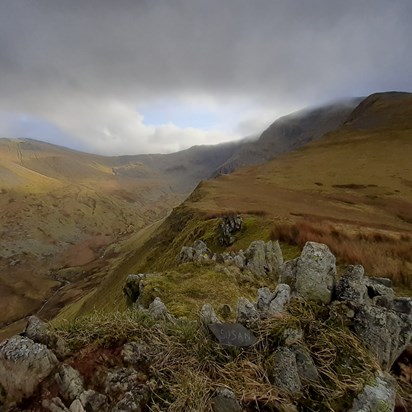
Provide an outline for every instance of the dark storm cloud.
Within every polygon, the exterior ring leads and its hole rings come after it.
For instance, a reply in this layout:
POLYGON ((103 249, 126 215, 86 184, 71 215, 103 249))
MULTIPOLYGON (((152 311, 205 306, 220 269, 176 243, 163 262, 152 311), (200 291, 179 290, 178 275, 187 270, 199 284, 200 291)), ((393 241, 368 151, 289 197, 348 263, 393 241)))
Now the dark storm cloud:
MULTIPOLYGON (((257 124, 260 112, 265 121, 291 107, 300 107, 344 96, 363 95, 376 91, 392 89, 412 90, 412 59, 410 55, 412 32, 412 1, 350 0, 206 0, 130 1, 86 0, 5 0, 0 3, 0 110, 28 114, 48 120, 56 126, 100 151, 121 151, 131 144, 143 151, 152 150, 149 142, 159 136, 159 129, 148 127, 136 111, 142 106, 158 101, 183 102, 212 110, 233 107, 231 118, 237 113, 241 124, 257 124)), ((177 140, 181 131, 184 140, 193 135, 194 131, 163 127, 163 134, 177 140)), ((212 136, 197 131, 195 142, 199 143, 212 136)), ((216 141, 225 135, 215 134, 216 141)))

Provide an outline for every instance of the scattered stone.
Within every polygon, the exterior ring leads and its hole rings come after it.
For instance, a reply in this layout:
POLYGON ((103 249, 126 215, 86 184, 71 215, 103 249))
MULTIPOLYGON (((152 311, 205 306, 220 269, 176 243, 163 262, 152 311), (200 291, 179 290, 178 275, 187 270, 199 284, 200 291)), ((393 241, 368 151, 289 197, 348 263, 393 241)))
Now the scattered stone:
POLYGON ((253 345, 257 342, 257 338, 253 334, 253 333, 242 325, 238 323, 232 324, 218 323, 220 324, 213 324, 207 325, 213 334, 218 340, 221 345, 225 346, 244 347, 248 347, 253 345))
POLYGON ((290 348, 280 347, 274 353, 274 366, 271 374, 272 382, 273 384, 281 389, 291 393, 292 395, 296 395, 300 394, 302 387, 297 366, 295 353, 290 348))
POLYGON ((251 243, 247 250, 245 252, 246 264, 246 268, 256 275, 261 276, 266 276, 270 274, 276 274, 280 272, 280 268, 283 263, 283 258, 278 241, 270 241, 266 243, 262 240, 258 240, 251 243))
POLYGON ((225 388, 217 391, 217 394, 211 399, 212 408, 214 412, 243 412, 240 404, 231 390, 225 388))
POLYGON ((223 246, 229 246, 234 243, 235 239, 232 234, 237 232, 242 229, 243 221, 240 216, 226 216, 222 218, 222 219, 219 225, 219 229, 220 233, 218 239, 219 243, 223 246))
POLYGON ((279 278, 278 283, 287 284, 290 286, 292 291, 294 291, 295 290, 296 282, 297 266, 299 258, 297 258, 286 262, 281 266, 280 270, 280 274, 279 278))
POLYGON ((208 304, 204 304, 200 312, 200 319, 203 324, 206 325, 213 323, 220 323, 219 319, 218 319, 212 306, 213 305, 208 304))
POLYGON ((79 372, 70 366, 63 363, 60 367, 59 372, 55 376, 55 381, 59 388, 59 392, 63 399, 67 401, 72 402, 84 391, 83 380, 80 375, 79 372))
POLYGON ((149 305, 148 312, 152 315, 154 319, 159 320, 172 320, 173 318, 172 316, 165 305, 161 300, 159 297, 156 297, 153 302, 149 305))
POLYGON ((42 407, 47 410, 51 412, 69 412, 69 410, 64 404, 60 398, 56 397, 55 397, 51 399, 46 399, 42 401, 42 407))
POLYGON ((352 407, 348 412, 393 412, 395 408, 396 393, 394 380, 390 375, 386 374, 377 377, 373 383, 365 385, 363 390, 354 401, 352 407))
POLYGON ((125 284, 123 288, 123 292, 126 296, 127 300, 131 303, 135 303, 138 299, 142 292, 142 286, 141 281, 144 279, 145 275, 143 274, 129 274, 126 280, 125 284))
POLYGON ((0 343, 0 386, 3 387, 6 394, 6 403, 18 402, 27 397, 31 396, 40 383, 47 377, 48 377, 58 363, 56 356, 44 345, 22 336, 15 336, 0 343))
POLYGON ((240 297, 238 301, 237 312, 237 322, 246 326, 251 326, 257 323, 260 319, 260 315, 254 304, 244 297, 240 297))
POLYGON ((297 293, 307 300, 314 301, 321 303, 330 303, 335 286, 336 276, 336 259, 329 249, 326 245, 314 242, 307 242, 305 245, 297 263, 296 282, 296 287, 297 293))
POLYGON ((366 286, 364 282, 364 269, 362 265, 350 265, 342 276, 338 283, 336 287, 336 299, 343 301, 348 301, 356 303, 364 303, 368 296, 368 291, 366 286))
POLYGON ((79 399, 83 408, 86 412, 105 412, 109 410, 108 405, 108 401, 106 396, 97 392, 93 390, 87 390, 82 393, 79 397, 79 399))
POLYGON ((199 263, 212 260, 213 254, 207 246, 206 243, 201 240, 196 240, 191 248, 186 246, 182 247, 181 251, 177 257, 177 261, 180 263, 193 262, 201 262, 199 263))
POLYGON ((295 344, 290 348, 296 357, 296 362, 297 366, 298 374, 301 380, 305 381, 309 381, 316 382, 319 380, 319 373, 311 356, 309 352, 301 345, 295 344))
POLYGON ((290 286, 286 284, 278 284, 274 292, 275 296, 271 301, 269 305, 268 313, 271 315, 284 312, 285 311, 285 307, 290 301, 290 297, 291 293, 290 286))
POLYGON ((235 256, 233 259, 234 264, 241 270, 245 268, 245 264, 246 260, 243 250, 240 250, 235 256))

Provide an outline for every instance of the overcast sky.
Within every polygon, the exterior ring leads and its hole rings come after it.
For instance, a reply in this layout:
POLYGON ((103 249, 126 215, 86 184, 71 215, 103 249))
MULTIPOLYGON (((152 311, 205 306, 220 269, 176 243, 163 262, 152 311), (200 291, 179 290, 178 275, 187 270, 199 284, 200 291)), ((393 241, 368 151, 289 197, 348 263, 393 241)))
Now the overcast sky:
POLYGON ((176 151, 195 144, 209 144, 235 139, 260 132, 279 116, 304 107, 346 97, 367 95, 376 91, 400 90, 412 92, 412 0, 107 0, 0 0, 0 137, 30 137, 101 154, 127 154, 176 151))

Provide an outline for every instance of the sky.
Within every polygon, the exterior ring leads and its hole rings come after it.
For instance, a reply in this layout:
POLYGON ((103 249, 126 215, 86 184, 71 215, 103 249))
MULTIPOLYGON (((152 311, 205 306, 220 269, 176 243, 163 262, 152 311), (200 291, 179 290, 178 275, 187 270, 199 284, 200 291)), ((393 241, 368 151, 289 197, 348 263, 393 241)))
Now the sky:
POLYGON ((198 144, 213 144, 259 134, 278 117, 299 109, 349 97, 365 96, 378 91, 412 91, 412 0, 71 0, 0 0, 0 137, 28 137, 90 152, 108 155, 173 152, 198 144))

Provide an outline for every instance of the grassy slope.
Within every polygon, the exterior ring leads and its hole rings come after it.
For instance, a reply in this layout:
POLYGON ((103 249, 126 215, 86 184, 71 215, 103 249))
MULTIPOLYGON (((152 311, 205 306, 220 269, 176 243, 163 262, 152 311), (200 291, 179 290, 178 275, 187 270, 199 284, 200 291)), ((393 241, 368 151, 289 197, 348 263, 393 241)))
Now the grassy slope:
MULTIPOLYGON (((301 149, 260 166, 242 169, 232 174, 201 183, 189 198, 166 219, 128 261, 126 265, 118 268, 105 285, 97 289, 92 298, 76 309, 75 314, 85 314, 94 309, 119 308, 123 305, 121 287, 128 273, 167 271, 163 278, 152 282, 153 289, 169 304, 176 305, 176 300, 182 299, 182 291, 187 283, 182 276, 183 268, 177 268, 175 257, 183 245, 189 245, 197 238, 205 239, 213 250, 222 251, 216 243, 216 216, 227 213, 239 213, 246 219, 246 228, 231 249, 245 249, 252 239, 270 239, 272 229, 278 226, 300 224, 299 228, 307 230, 302 224, 311 225, 309 236, 329 244, 342 263, 363 263, 372 275, 392 276, 399 286, 411 288, 411 247, 412 173, 410 161, 412 154, 412 99, 410 95, 396 97, 383 95, 372 104, 361 107, 359 117, 363 121, 356 125, 356 117, 344 127, 301 149), (374 130, 372 119, 382 117, 382 111, 388 114, 385 124, 374 130), (349 247, 356 249, 357 255, 339 253, 349 247)), ((206 300, 219 305, 223 304, 214 289, 207 292, 207 284, 214 279, 196 268, 188 268, 186 275, 195 287, 185 293, 185 304, 191 300, 190 294, 204 283, 203 294, 195 306, 206 300)), ((234 295, 244 294, 250 296, 249 286, 258 286, 252 282, 245 287, 239 279, 220 284, 218 289, 238 287, 234 295)), ((297 247, 283 244, 286 259, 296 257, 297 247)))

